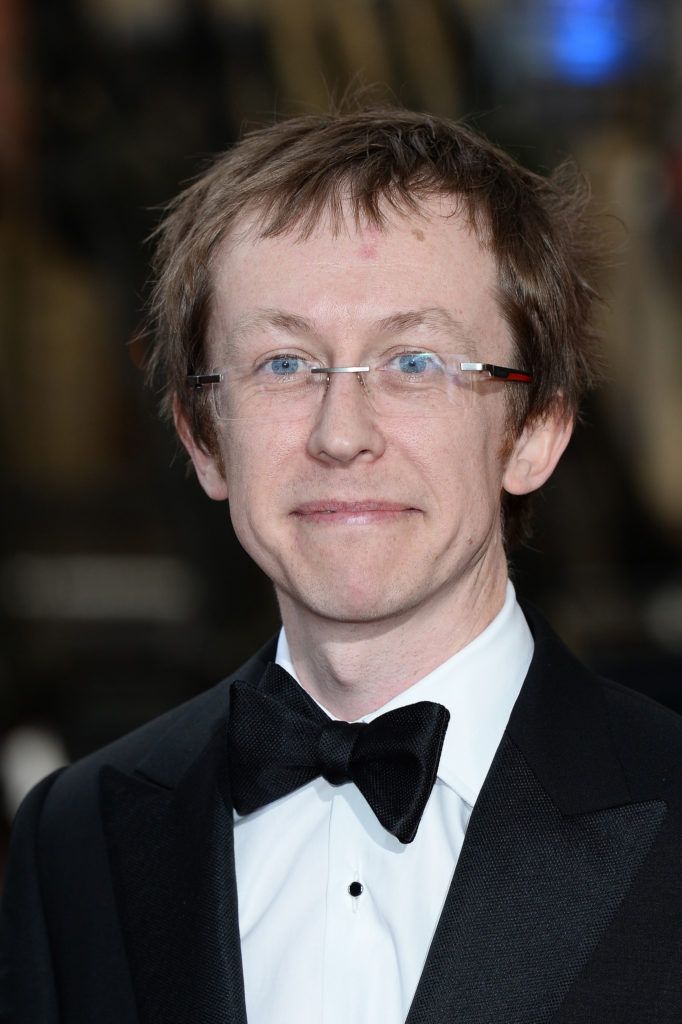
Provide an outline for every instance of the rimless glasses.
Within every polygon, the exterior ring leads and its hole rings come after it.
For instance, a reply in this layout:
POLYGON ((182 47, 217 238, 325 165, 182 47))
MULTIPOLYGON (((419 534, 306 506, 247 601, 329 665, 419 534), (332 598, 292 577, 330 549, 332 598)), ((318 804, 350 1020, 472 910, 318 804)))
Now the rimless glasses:
POLYGON ((372 409, 380 416, 399 416, 439 417, 451 415, 455 408, 467 407, 475 395, 487 391, 493 383, 530 384, 534 380, 530 372, 480 361, 443 351, 417 350, 390 352, 360 365, 344 366, 328 366, 301 354, 286 352, 270 354, 246 364, 232 365, 206 373, 188 375, 186 384, 195 391, 208 392, 218 421, 251 419, 292 420, 308 418, 317 412, 331 386, 332 378, 340 374, 354 375, 372 409))

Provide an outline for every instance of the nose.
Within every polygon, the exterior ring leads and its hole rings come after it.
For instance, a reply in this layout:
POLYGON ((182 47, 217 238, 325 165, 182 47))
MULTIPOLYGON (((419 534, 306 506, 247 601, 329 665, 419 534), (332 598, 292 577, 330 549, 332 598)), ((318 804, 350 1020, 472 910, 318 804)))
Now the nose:
POLYGON ((329 464, 347 464, 354 460, 373 461, 381 456, 385 448, 385 440, 367 395, 363 378, 360 373, 344 373, 331 373, 321 385, 325 391, 308 439, 307 450, 313 457, 329 464))

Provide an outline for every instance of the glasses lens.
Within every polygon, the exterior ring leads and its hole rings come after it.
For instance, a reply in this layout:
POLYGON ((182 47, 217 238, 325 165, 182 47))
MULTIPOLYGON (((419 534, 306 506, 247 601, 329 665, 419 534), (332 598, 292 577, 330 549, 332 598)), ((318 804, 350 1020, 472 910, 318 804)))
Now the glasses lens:
POLYGON ((455 408, 463 408, 470 405, 477 375, 463 372, 460 368, 463 356, 445 356, 429 351, 416 351, 400 353, 379 365, 374 372, 368 375, 366 383, 369 398, 378 413, 388 416, 406 416, 439 417, 452 415, 455 408))
POLYGON ((282 420, 303 419, 309 417, 323 397, 326 381, 325 374, 315 374, 310 371, 321 364, 292 355, 281 354, 257 364, 229 366, 221 375, 222 381, 213 387, 213 398, 217 420, 224 421, 249 419, 264 420, 282 420))

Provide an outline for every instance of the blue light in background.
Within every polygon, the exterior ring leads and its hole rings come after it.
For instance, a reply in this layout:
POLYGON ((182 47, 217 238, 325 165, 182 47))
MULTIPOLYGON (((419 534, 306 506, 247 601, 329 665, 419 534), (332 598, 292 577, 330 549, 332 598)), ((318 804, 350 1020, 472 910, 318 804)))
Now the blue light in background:
POLYGON ((615 77, 636 60, 634 12, 630 0, 553 0, 549 9, 549 42, 552 62, 560 76, 579 82, 597 82, 615 77))

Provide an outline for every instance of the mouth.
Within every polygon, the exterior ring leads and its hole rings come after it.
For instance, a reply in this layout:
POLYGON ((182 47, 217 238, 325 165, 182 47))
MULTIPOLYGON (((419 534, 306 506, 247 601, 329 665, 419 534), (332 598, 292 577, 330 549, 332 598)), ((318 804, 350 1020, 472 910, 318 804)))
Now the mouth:
POLYGON ((347 501, 330 498, 319 501, 306 502, 298 506, 293 512, 294 517, 306 522, 324 523, 332 525, 349 524, 362 525, 392 520, 411 515, 421 510, 403 503, 380 499, 373 499, 358 501, 347 501))

